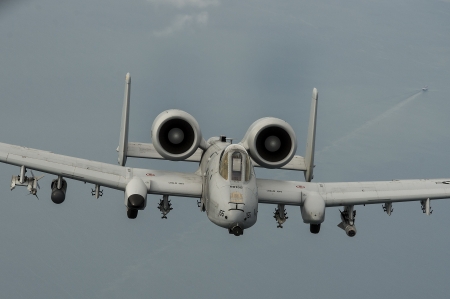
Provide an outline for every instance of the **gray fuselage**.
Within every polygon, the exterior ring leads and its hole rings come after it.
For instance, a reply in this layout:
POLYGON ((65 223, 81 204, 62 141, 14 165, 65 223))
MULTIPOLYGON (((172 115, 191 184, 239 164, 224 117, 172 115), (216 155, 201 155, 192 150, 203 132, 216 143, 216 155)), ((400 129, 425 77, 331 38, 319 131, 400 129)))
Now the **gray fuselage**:
POLYGON ((203 193, 201 203, 203 205, 208 217, 214 224, 231 230, 236 227, 243 229, 249 228, 256 223, 258 210, 258 198, 256 180, 251 160, 245 148, 238 144, 232 144, 210 139, 211 146, 204 153, 200 164, 200 168, 204 181, 203 193))

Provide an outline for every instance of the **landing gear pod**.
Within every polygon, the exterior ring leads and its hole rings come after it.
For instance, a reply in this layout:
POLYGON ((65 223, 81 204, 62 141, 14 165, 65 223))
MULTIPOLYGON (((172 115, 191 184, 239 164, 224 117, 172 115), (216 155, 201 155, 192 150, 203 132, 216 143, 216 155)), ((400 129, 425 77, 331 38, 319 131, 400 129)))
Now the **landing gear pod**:
POLYGON ((303 204, 300 208, 301 209, 301 213, 304 223, 310 223, 310 232, 314 234, 319 234, 321 224, 324 220, 325 216, 325 209, 326 207, 325 202, 321 196, 317 193, 308 193, 303 195, 305 198, 303 204))
POLYGON ((139 177, 134 177, 127 185, 125 191, 125 204, 127 207, 127 214, 128 218, 133 219, 137 217, 138 210, 142 210, 145 209, 147 201, 147 187, 143 181, 139 177))

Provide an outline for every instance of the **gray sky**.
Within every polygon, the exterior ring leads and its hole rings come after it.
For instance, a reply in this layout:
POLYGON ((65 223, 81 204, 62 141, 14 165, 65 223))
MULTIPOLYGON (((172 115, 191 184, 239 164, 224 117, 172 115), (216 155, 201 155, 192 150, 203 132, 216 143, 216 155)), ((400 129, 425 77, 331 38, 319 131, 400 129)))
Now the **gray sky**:
MULTIPOLYGON (((315 181, 355 181, 450 177, 448 166, 450 94, 450 2, 409 0, 373 1, 268 1, 178 0, 86 1, 24 0, 15 5, 0 5, 0 88, 2 97, 0 115, 1 141, 116 164, 125 73, 132 74, 130 141, 148 142, 153 118, 165 109, 178 108, 191 113, 198 121, 206 138, 223 134, 240 140, 251 123, 261 117, 272 116, 284 119, 294 127, 299 142, 297 154, 304 155, 311 91, 316 86, 319 91, 319 103, 315 181), (427 93, 418 93, 425 84, 429 86, 427 93)), ((241 237, 235 237, 210 222, 198 209, 194 199, 172 198, 174 210, 162 221, 157 206, 158 196, 150 196, 148 206, 135 221, 127 220, 122 192, 106 189, 99 201, 90 196, 90 185, 69 180, 66 202, 55 206, 49 199, 51 174, 42 179, 39 201, 22 188, 9 192, 10 177, 18 172, 18 167, 0 165, 0 185, 0 288, 4 298, 187 298, 266 298, 271 297, 340 298, 344 296, 370 298, 447 298, 449 291, 450 261, 447 256, 450 243, 448 235, 450 202, 446 200, 432 202, 433 214, 429 217, 422 214, 419 203, 395 204, 391 218, 382 212, 381 205, 357 207, 357 237, 349 238, 336 225, 340 222, 338 209, 329 208, 319 236, 310 234, 297 207, 287 207, 289 219, 283 229, 276 229, 272 205, 261 205, 258 223, 241 237)), ((195 164, 129 159, 128 166, 188 171, 195 171, 195 164)), ((257 176, 303 181, 303 173, 257 169, 257 176)))

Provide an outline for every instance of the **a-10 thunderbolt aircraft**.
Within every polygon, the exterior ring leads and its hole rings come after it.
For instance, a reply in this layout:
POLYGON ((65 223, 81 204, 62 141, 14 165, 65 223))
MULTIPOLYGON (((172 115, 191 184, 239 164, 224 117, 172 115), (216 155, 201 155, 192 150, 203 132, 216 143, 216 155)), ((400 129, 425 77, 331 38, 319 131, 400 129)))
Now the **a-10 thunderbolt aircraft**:
POLYGON ((202 136, 198 123, 190 114, 180 110, 167 110, 158 115, 154 121, 151 130, 152 144, 128 142, 128 134, 131 76, 127 74, 118 153, 118 165, 103 163, 60 155, 40 150, 0 143, 0 162, 20 166, 20 174, 12 177, 11 190, 18 186, 26 186, 32 195, 36 195, 39 177, 35 177, 31 170, 46 172, 57 176, 51 183, 51 200, 60 205, 65 199, 68 178, 95 184, 92 195, 98 198, 102 193, 100 186, 107 187, 123 191, 128 218, 133 219, 147 206, 147 194, 163 195, 158 207, 164 218, 173 209, 168 196, 176 196, 198 198, 197 204, 213 223, 228 230, 230 234, 238 236, 256 223, 259 203, 277 205, 274 215, 279 227, 287 220, 285 205, 299 206, 304 223, 309 224, 311 233, 317 234, 324 219, 326 207, 342 206, 340 227, 352 238, 356 233, 354 205, 381 204, 385 212, 390 216, 393 202, 419 201, 424 214, 431 214, 430 199, 450 198, 450 179, 409 180, 374 182, 313 183, 314 155, 318 92, 313 90, 305 157, 296 156, 297 141, 292 127, 283 120, 271 117, 259 119, 250 126, 241 142, 233 144, 225 136, 213 137, 206 141, 202 136), (127 157, 134 157, 199 162, 199 169, 193 173, 186 173, 125 167, 127 157), (304 171, 305 182, 258 179, 254 171, 254 166, 304 171), (25 175, 29 168, 31 176, 25 175))

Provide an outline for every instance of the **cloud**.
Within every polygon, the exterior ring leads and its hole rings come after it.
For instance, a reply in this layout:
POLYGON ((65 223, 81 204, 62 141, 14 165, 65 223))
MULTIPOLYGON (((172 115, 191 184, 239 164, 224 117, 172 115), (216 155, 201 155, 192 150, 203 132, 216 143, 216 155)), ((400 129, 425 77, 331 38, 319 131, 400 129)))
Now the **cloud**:
POLYGON ((194 26, 203 26, 207 25, 209 17, 208 13, 205 9, 211 6, 215 6, 219 5, 219 0, 147 0, 148 2, 153 4, 157 6, 163 6, 179 9, 185 8, 190 10, 188 14, 178 14, 173 20, 171 24, 167 27, 161 30, 157 30, 153 31, 155 36, 166 36, 171 35, 176 32, 182 31, 188 29, 193 29, 194 26), (196 13, 192 11, 192 9, 197 10, 203 10, 196 13))
POLYGON ((206 25, 208 21, 208 13, 205 11, 202 12, 195 16, 195 20, 197 24, 206 25))
POLYGON ((199 26, 203 26, 207 24, 208 20, 208 12, 204 11, 198 14, 194 15, 180 15, 176 16, 172 24, 165 28, 159 31, 154 31, 155 36, 167 36, 179 31, 185 30, 186 28, 191 27, 195 25, 199 26))
POLYGON ((148 0, 149 2, 154 4, 157 5, 166 5, 175 6, 176 8, 193 7, 201 8, 205 8, 209 6, 216 6, 219 4, 219 0, 148 0))

